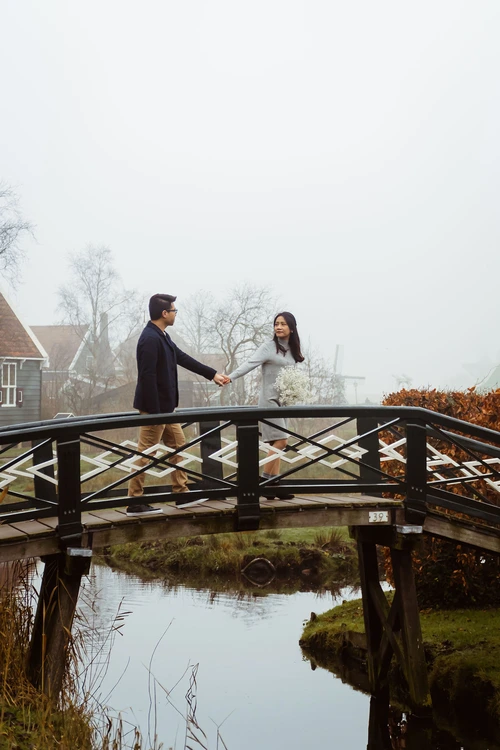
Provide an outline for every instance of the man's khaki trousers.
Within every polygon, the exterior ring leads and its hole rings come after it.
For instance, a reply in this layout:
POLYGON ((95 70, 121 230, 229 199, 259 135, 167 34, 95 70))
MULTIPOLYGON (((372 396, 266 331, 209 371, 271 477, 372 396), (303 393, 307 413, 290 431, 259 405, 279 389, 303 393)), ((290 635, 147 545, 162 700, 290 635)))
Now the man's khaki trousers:
MULTIPOLYGON (((161 442, 169 448, 176 449, 184 445, 186 441, 181 425, 177 423, 172 424, 141 426, 139 433, 138 450, 141 452, 161 442)), ((189 491, 187 484, 187 475, 183 470, 178 469, 171 472, 172 480, 172 490, 175 494, 189 491)), ((143 495, 145 479, 145 474, 144 472, 130 479, 128 486, 128 497, 138 497, 143 495)), ((140 467, 148 463, 148 458, 138 458, 134 463, 140 467)), ((165 457, 173 463, 177 463, 182 460, 182 456, 173 456, 170 460, 167 453, 165 457)))

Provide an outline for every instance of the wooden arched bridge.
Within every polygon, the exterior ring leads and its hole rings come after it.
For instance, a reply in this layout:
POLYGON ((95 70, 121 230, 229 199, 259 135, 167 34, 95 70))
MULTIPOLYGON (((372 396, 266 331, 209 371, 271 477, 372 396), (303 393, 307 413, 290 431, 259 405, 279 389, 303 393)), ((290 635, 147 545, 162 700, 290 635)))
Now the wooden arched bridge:
POLYGON ((129 413, 65 419, 17 425, 0 430, 0 562, 40 556, 45 565, 32 639, 28 669, 32 681, 50 695, 58 694, 64 672, 65 654, 82 576, 88 571, 92 551, 112 544, 231 531, 318 526, 349 526, 358 546, 368 653, 370 687, 376 696, 385 690, 390 661, 395 656, 407 681, 412 704, 422 709, 430 703, 410 551, 426 533, 500 554, 500 433, 420 408, 304 406, 277 410, 252 408, 187 409, 166 415, 138 415, 129 413), (259 441, 259 424, 287 414, 289 443, 281 458, 281 484, 294 499, 264 498, 273 490, 261 475, 268 460, 268 446, 259 441), (159 444, 148 451, 146 465, 138 465, 137 433, 140 425, 182 421, 188 442, 176 451, 159 444), (163 514, 140 518, 126 516, 128 479, 141 472, 146 472, 146 501, 163 509, 163 514), (396 586, 391 606, 380 587, 377 560, 377 544, 391 548, 396 586), (180 466, 192 480, 190 496, 172 494, 168 476, 180 466))

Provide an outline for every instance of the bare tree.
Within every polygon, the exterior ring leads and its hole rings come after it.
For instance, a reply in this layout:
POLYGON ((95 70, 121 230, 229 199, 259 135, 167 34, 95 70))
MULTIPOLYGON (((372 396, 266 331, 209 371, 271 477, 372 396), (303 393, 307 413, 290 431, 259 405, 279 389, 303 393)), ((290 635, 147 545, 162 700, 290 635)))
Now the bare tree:
POLYGON ((210 323, 217 305, 215 298, 211 292, 200 290, 182 301, 178 324, 176 325, 182 338, 196 354, 213 353, 217 350, 217 345, 212 327, 210 323))
POLYGON ((17 194, 11 187, 0 183, 0 274, 13 283, 17 282, 21 263, 24 259, 25 255, 21 245, 21 239, 28 234, 32 234, 33 230, 32 224, 23 218, 19 208, 19 200, 17 194))
MULTIPOLYGON (((191 296, 183 307, 184 312, 179 322, 180 334, 197 355, 208 354, 218 356, 220 363, 227 373, 232 371, 254 351, 262 342, 273 335, 272 324, 274 315, 278 312, 277 303, 268 288, 242 284, 233 289, 221 300, 215 300, 211 293, 200 292, 191 296)), ((258 390, 257 386, 258 372, 254 377, 250 376, 237 380, 232 391, 222 388, 220 395, 222 402, 226 401, 232 393, 239 404, 254 403, 257 397, 258 390)), ((207 393, 207 402, 210 402, 211 393, 207 393)))
MULTIPOLYGON (((223 354, 226 362, 224 371, 231 372, 267 339, 273 335, 272 325, 274 316, 278 311, 277 302, 267 287, 258 287, 247 284, 241 284, 233 289, 226 300, 216 307, 209 318, 217 347, 223 354)), ((250 377, 238 379, 234 385, 238 403, 244 404, 256 402, 258 390, 255 377, 250 377)), ((222 397, 229 392, 223 392, 222 397)))
POLYGON ((70 282, 58 288, 59 308, 65 324, 70 324, 81 338, 85 351, 84 369, 64 387, 70 410, 78 414, 91 412, 93 398, 118 383, 118 376, 113 348, 128 341, 143 322, 142 301, 137 292, 124 289, 113 262, 112 253, 108 247, 88 244, 81 252, 69 256, 70 282))
POLYGON ((334 364, 327 358, 320 355, 309 343, 303 351, 305 359, 304 364, 308 374, 310 382, 310 387, 312 394, 312 401, 316 404, 335 404, 342 405, 347 403, 345 392, 345 382, 342 376, 335 372, 334 364))

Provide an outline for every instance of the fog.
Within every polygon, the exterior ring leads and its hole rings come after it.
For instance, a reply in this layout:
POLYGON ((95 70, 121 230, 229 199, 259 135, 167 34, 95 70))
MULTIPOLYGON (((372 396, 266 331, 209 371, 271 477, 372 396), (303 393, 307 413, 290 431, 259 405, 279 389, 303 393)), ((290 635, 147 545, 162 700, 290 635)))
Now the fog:
POLYGON ((497 0, 421 2, 309 0, 204 1, 48 0, 3 0, 0 25, 0 62, 2 69, 0 178, 18 191, 24 215, 36 225, 36 239, 24 242, 28 256, 17 290, 7 289, 23 319, 32 324, 56 323, 57 288, 67 277, 66 253, 80 250, 89 242, 110 246, 124 283, 147 296, 157 292, 176 293, 181 317, 183 297, 207 288, 221 295, 241 280, 272 287, 283 307, 297 316, 301 336, 328 357, 339 343, 344 345, 343 373, 366 376, 360 398, 394 390, 396 374, 408 373, 414 386, 467 386, 477 379, 462 366, 474 362, 479 373, 500 362, 498 323, 500 124, 500 5, 497 0))

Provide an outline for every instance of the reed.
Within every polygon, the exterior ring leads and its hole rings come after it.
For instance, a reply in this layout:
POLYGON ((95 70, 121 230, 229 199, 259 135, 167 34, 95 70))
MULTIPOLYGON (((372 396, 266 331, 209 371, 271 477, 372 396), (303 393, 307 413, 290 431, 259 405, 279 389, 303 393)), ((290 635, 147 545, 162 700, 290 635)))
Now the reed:
POLYGON ((0 663, 1 667, 0 706, 0 748, 18 748, 22 750, 35 747, 39 750, 52 750, 56 747, 62 750, 72 750, 79 747, 91 748, 93 739, 92 719, 87 705, 79 700, 72 677, 67 678, 59 701, 55 703, 36 690, 26 678, 25 667, 33 619, 33 590, 30 580, 33 568, 33 562, 25 564, 16 563, 0 566, 0 663))
MULTIPOLYGON (((103 631, 99 628, 95 593, 82 591, 82 603, 86 605, 80 608, 75 619, 68 655, 68 662, 62 691, 58 700, 54 701, 36 690, 26 677, 25 670, 37 596, 34 582, 36 567, 34 560, 0 565, 0 750, 135 750, 168 750, 153 732, 146 741, 138 728, 119 715, 114 717, 104 703, 99 698, 102 681, 106 672, 113 643, 128 613, 119 608, 111 624, 103 631)), ((183 750, 197 746, 207 749, 206 736, 196 718, 196 676, 198 665, 189 667, 189 684, 186 696, 186 709, 182 714, 187 726, 183 750)), ((156 700, 158 681, 151 675, 155 688, 152 693, 152 712, 157 712, 156 700)), ((217 726, 216 748, 225 748, 222 738, 217 726)))

